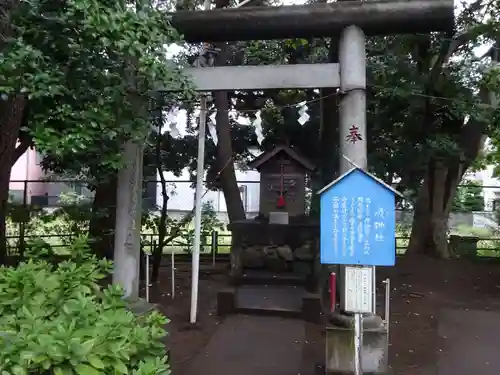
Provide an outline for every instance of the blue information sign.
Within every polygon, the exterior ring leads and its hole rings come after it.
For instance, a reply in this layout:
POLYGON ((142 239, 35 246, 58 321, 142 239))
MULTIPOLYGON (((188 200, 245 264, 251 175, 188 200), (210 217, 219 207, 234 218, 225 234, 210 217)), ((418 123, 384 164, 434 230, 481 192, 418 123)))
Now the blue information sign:
POLYGON ((395 264, 396 245, 395 241, 395 194, 400 194, 392 188, 368 173, 358 168, 354 168, 321 190, 320 205, 321 219, 320 224, 320 240, 321 264, 365 265, 370 266, 391 266, 395 264))

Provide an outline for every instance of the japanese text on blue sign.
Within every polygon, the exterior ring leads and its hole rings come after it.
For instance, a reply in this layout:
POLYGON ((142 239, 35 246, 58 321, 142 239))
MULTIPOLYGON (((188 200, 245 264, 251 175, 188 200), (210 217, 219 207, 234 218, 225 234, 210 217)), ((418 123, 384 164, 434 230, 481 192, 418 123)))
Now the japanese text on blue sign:
MULTIPOLYGON (((374 251, 379 252, 395 251, 394 227, 392 220, 393 213, 382 206, 374 204, 371 198, 367 196, 352 197, 340 196, 336 195, 332 197, 332 239, 331 243, 334 256, 335 262, 341 264, 368 264, 362 263, 361 258, 369 259, 382 254, 373 254, 374 251)), ((323 236, 328 234, 322 233, 323 236)))
POLYGON ((370 255, 370 245, 372 236, 375 243, 384 243, 385 215, 385 209, 382 207, 373 207, 370 197, 362 197, 352 198, 333 196, 333 245, 336 253, 340 247, 344 258, 349 255, 355 257, 355 248, 362 246, 364 255, 370 255))

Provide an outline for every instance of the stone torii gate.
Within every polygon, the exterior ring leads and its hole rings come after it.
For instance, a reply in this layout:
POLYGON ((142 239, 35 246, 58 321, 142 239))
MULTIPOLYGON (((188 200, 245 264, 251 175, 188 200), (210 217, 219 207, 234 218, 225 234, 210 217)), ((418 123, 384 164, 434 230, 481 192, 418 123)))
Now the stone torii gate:
MULTIPOLYGON (((319 4, 271 7, 243 7, 235 9, 218 9, 206 11, 182 11, 171 14, 171 23, 188 42, 216 42, 340 36, 339 63, 256 66, 232 66, 189 68, 185 72, 191 76, 196 87, 200 92, 275 89, 306 89, 338 87, 343 94, 340 103, 340 153, 362 168, 367 168, 366 119, 366 63, 365 36, 417 33, 427 33, 433 31, 452 31, 454 23, 454 0, 375 0, 371 1, 353 1, 319 4), (361 139, 356 142, 349 142, 349 128, 355 124, 361 139)), ((130 149, 125 160, 125 168, 120 172, 123 182, 129 181, 129 194, 118 194, 123 207, 117 214, 122 216, 121 227, 117 229, 115 252, 115 270, 114 281, 126 287, 126 296, 133 299, 138 297, 138 276, 140 227, 137 223, 141 196, 136 189, 142 185, 142 157, 140 152, 130 149), (122 219, 130 207, 127 221, 122 219)), ((345 158, 341 158, 340 173, 348 171, 351 167, 345 158)), ((162 87, 157 91, 168 91, 162 87)))
MULTIPOLYGON (((186 73, 191 76, 198 91, 207 92, 222 90, 226 91, 274 89, 301 89, 339 87, 343 96, 340 102, 340 153, 362 168, 367 168, 366 129, 366 63, 365 36, 419 33, 426 33, 434 31, 452 31, 454 26, 454 0, 374 0, 370 1, 352 1, 294 6, 264 7, 248 7, 202 11, 183 11, 172 14, 171 23, 184 37, 187 42, 215 42, 320 37, 340 35, 339 63, 256 66, 231 66, 187 69, 186 73), (349 142, 349 128, 355 124, 363 138, 357 142, 349 142)), ((341 158, 340 174, 346 172, 351 166, 345 158, 341 158)))

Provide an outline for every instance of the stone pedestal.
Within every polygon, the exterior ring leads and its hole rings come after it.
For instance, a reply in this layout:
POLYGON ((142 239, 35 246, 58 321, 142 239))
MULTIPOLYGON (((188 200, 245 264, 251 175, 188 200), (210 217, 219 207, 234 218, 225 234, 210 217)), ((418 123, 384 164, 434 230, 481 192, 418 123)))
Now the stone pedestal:
MULTIPOLYGON (((326 329, 326 349, 325 368, 326 374, 332 374, 345 375, 354 374, 354 331, 353 327, 345 328, 341 327, 329 326, 326 329)), ((364 375, 378 375, 387 374, 388 368, 388 333, 385 327, 379 328, 364 328, 363 339, 363 343, 362 366, 364 375)))
POLYGON ((314 274, 314 263, 319 252, 319 225, 315 223, 304 223, 274 224, 267 222, 255 220, 245 220, 231 223, 228 228, 232 232, 231 255, 231 274, 234 280, 242 276, 244 270, 263 270, 275 273, 289 273, 302 274, 306 279, 314 274))
POLYGON ((466 236, 450 235, 449 243, 455 254, 459 256, 464 256, 468 258, 473 258, 477 257, 477 244, 480 238, 471 236, 466 236))

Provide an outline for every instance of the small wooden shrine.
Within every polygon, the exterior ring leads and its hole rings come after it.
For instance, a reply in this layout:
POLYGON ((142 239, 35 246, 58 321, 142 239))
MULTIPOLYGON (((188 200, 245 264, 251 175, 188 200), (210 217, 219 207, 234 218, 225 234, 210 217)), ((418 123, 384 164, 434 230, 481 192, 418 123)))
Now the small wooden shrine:
POLYGON ((274 212, 286 212, 291 217, 305 214, 306 207, 305 192, 307 175, 312 172, 315 168, 313 164, 290 147, 282 145, 262 154, 249 163, 249 167, 257 170, 261 173, 260 186, 260 215, 268 216, 274 212))
POLYGON ((306 214, 306 193, 307 177, 315 168, 312 163, 290 147, 283 145, 261 154, 248 165, 260 172, 260 214, 255 218, 232 222, 227 226, 231 233, 231 267, 230 276, 232 287, 218 294, 218 310, 220 314, 254 311, 265 313, 276 311, 315 321, 319 320, 321 309, 321 300, 318 295, 320 275, 319 258, 319 223, 306 214))
POLYGON ((233 278, 239 278, 245 269, 266 270, 274 273, 291 272, 301 269, 300 273, 309 275, 313 273, 311 267, 318 254, 319 226, 306 215, 306 175, 315 169, 314 165, 290 147, 282 145, 262 154, 248 165, 261 173, 260 190, 260 203, 259 214, 256 218, 233 222, 227 227, 232 233, 231 251, 232 273, 233 278))

